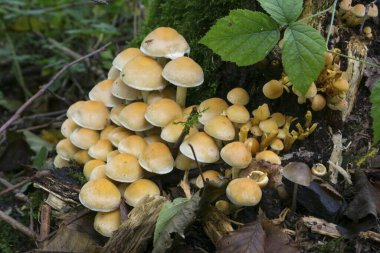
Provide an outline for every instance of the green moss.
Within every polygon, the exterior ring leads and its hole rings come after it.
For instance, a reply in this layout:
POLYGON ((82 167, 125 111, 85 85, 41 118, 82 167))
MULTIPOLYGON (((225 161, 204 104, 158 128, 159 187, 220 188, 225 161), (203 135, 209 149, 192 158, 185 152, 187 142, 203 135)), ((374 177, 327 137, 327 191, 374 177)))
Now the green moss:
POLYGON ((210 49, 198 43, 200 39, 218 19, 227 15, 231 9, 244 8, 252 8, 252 0, 212 0, 208 1, 198 0, 187 1, 177 0, 152 0, 149 5, 147 18, 143 27, 142 33, 131 42, 130 46, 139 47, 144 37, 150 32, 156 28, 162 26, 166 26, 174 28, 186 38, 191 48, 190 56, 202 66, 205 76, 205 81, 203 85, 195 89, 190 89, 187 99, 187 105, 198 103, 206 98, 215 96, 218 86, 217 73, 220 68, 221 62, 220 57, 212 53, 210 49))

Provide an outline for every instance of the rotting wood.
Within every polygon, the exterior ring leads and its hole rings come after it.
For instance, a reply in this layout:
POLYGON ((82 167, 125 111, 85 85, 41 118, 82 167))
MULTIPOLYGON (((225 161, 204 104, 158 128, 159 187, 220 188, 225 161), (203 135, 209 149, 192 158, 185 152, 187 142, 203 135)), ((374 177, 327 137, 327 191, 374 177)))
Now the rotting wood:
POLYGON ((338 231, 337 226, 336 224, 330 223, 322 219, 317 218, 315 217, 310 216, 306 217, 302 217, 303 224, 307 227, 311 229, 311 232, 316 233, 323 235, 326 235, 333 238, 338 238, 342 236, 340 232, 338 231))

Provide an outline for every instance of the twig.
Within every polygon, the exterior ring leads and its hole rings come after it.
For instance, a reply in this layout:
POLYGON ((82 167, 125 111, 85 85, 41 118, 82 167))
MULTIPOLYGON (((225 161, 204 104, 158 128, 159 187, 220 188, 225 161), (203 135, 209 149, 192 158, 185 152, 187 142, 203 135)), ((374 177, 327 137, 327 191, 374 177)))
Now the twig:
POLYGON ((349 173, 340 166, 336 164, 335 165, 332 161, 328 161, 329 165, 335 168, 334 169, 342 175, 347 182, 348 184, 352 185, 351 177, 349 173))
POLYGON ((335 16, 337 1, 338 0, 335 0, 331 8, 332 8, 332 16, 330 22, 329 28, 326 40, 326 48, 328 48, 328 45, 332 31, 334 18, 335 16))
POLYGON ((108 43, 100 48, 74 61, 65 65, 62 69, 53 76, 48 83, 44 84, 37 93, 36 93, 23 104, 8 121, 4 124, 2 126, 0 129, 0 134, 4 132, 13 122, 19 118, 24 111, 25 110, 39 97, 46 92, 47 89, 69 68, 73 65, 84 60, 97 54, 104 50, 108 47, 110 43, 108 43))
POLYGON ((46 243, 44 239, 47 238, 50 232, 50 225, 51 207, 47 204, 43 204, 41 208, 41 220, 40 231, 40 235, 39 239, 42 241, 42 245, 43 247, 46 243))
MULTIPOLYGON (((16 198, 20 200, 25 202, 29 202, 29 198, 24 194, 17 189, 14 189, 13 192, 14 193, 16 198)), ((15 186, 9 182, 5 179, 1 177, 0 178, 0 183, 6 187, 9 188, 15 186)))
POLYGON ((38 235, 32 230, 22 224, 8 215, 2 211, 0 209, 0 219, 6 222, 10 225, 15 229, 34 239, 38 238, 38 235))
POLYGON ((205 185, 205 179, 203 175, 203 172, 199 163, 197 159, 195 151, 192 145, 190 144, 188 144, 190 147, 194 156, 194 159, 197 165, 198 169, 200 172, 201 177, 204 185, 205 185))

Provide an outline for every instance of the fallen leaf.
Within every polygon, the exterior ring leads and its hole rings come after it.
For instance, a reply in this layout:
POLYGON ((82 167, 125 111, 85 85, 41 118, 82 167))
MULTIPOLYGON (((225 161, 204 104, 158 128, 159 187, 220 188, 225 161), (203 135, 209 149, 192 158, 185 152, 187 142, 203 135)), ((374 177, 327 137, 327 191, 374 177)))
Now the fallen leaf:
POLYGON ((265 245, 265 253, 294 253, 299 252, 297 248, 289 244, 290 242, 289 236, 282 231, 281 228, 268 221, 264 221, 263 224, 263 228, 266 234, 265 245))

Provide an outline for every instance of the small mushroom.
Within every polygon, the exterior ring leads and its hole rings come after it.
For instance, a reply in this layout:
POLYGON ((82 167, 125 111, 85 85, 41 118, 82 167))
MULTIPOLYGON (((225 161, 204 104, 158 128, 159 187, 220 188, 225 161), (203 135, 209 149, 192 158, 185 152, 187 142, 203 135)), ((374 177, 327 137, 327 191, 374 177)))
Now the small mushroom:
POLYGON ((248 92, 245 89, 238 87, 230 90, 227 95, 227 99, 231 104, 236 105, 240 105, 244 106, 248 104, 249 102, 249 96, 248 92))
POLYGON ((297 195, 298 185, 307 186, 309 186, 311 181, 312 181, 312 175, 309 167, 307 164, 300 162, 290 162, 290 163, 286 165, 283 169, 283 176, 290 181, 294 183, 292 202, 292 206, 291 208, 294 212, 296 209, 296 199, 297 195))
POLYGON ((121 218, 119 209, 116 210, 111 212, 98 212, 96 215, 94 219, 94 228, 97 232, 106 237, 111 237, 114 232, 118 229, 121 223, 121 218))
POLYGON ((140 155, 138 160, 140 164, 146 171, 151 172, 158 174, 165 174, 169 173, 173 170, 174 166, 174 159, 168 147, 164 144, 160 142, 155 142, 147 145, 147 146, 140 155))
POLYGON ((113 159, 106 165, 105 172, 108 177, 118 182, 122 182, 127 183, 133 182, 143 177, 143 170, 140 165, 136 157, 132 155, 124 153, 122 153, 113 157, 113 159))
MULTIPOLYGON (((212 186, 219 187, 221 187, 225 182, 223 179, 222 175, 217 171, 213 170, 209 170, 202 173, 204 180, 209 182, 212 186)), ((196 180, 196 183, 195 183, 198 188, 203 188, 204 186, 203 180, 201 175, 199 175, 196 180)))
POLYGON ((105 162, 101 160, 93 159, 94 160, 90 160, 84 164, 83 171, 83 173, 86 179, 89 180, 92 172, 96 167, 103 165, 105 165, 105 162))
POLYGON ((321 177, 327 174, 327 170, 325 166, 324 165, 320 163, 317 163, 313 165, 311 170, 313 175, 315 175, 321 177))
POLYGON ((124 196, 125 202, 129 205, 133 207, 136 207, 140 201, 149 196, 153 196, 160 195, 160 190, 158 186, 152 181, 147 179, 140 179, 136 181, 127 186, 126 191, 125 189, 124 196))
POLYGON ((228 199, 234 204, 238 206, 253 206, 257 205, 260 201, 262 196, 262 192, 256 181, 250 178, 238 178, 231 180, 226 189, 226 194, 228 199))
POLYGON ((242 142, 235 141, 230 143, 223 147, 220 153, 221 158, 229 165, 232 167, 232 177, 234 180, 238 176, 240 169, 246 168, 251 162, 252 161, 252 157, 251 153, 242 142))
POLYGON ((283 90, 284 90, 282 82, 277 80, 271 80, 265 84, 262 89, 264 96, 270 99, 275 99, 279 98, 283 94, 283 90))

